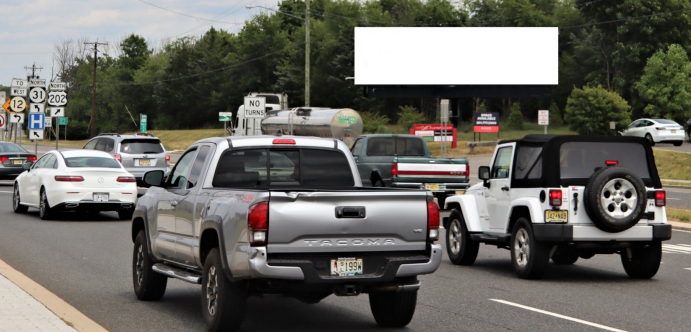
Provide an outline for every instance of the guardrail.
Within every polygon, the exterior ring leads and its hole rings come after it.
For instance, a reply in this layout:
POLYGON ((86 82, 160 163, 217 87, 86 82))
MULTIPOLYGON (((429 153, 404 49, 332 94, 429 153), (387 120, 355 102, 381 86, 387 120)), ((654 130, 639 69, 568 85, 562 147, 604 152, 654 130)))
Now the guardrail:
POLYGON ((477 146, 496 146, 498 142, 499 141, 492 141, 478 142, 470 141, 465 144, 471 149, 469 151, 471 155, 474 151, 474 148, 477 146))

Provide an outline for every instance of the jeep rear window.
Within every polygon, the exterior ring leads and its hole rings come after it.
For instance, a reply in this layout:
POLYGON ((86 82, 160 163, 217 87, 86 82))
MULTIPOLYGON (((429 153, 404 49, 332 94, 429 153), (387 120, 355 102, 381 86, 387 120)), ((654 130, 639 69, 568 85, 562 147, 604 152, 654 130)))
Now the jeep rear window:
POLYGON ((163 153, 164 151, 159 139, 126 139, 121 142, 120 152, 124 153, 133 154, 140 154, 163 153))
POLYGON ((606 167, 605 162, 609 160, 616 160, 619 166, 625 167, 634 172, 643 179, 651 179, 648 167, 646 151, 643 145, 636 143, 612 142, 569 142, 563 144, 560 149, 560 175, 562 179, 588 179, 599 168, 606 167))
POLYGON ((240 188, 260 188, 288 186, 354 186, 354 180, 347 157, 340 151, 313 149, 247 149, 230 151, 223 154, 219 160, 212 184, 215 187, 240 188))

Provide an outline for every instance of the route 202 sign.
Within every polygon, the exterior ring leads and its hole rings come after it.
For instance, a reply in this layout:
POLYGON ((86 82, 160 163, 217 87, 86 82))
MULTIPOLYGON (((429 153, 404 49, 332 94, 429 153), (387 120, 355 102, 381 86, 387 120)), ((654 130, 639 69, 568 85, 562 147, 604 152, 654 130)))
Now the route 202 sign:
POLYGON ((67 102, 67 93, 63 91, 52 91, 48 93, 48 101, 47 101, 50 106, 64 106, 67 102))

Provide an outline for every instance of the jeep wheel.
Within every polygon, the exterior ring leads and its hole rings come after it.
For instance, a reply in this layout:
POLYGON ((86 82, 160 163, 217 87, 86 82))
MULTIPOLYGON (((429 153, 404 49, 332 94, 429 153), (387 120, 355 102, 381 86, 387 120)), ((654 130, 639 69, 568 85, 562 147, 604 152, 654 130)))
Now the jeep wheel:
POLYGON ((578 253, 571 251, 557 250, 554 254, 551 259, 556 265, 570 265, 575 263, 579 258, 579 257, 578 253))
POLYGON ((543 243, 536 241, 532 229, 530 222, 524 218, 519 218, 512 231, 511 244, 510 248, 511 252, 512 264, 518 276, 524 279, 540 279, 544 275, 549 258, 550 247, 543 243))
POLYGON ((403 327, 409 324, 415 312, 417 297, 417 290, 412 291, 401 291, 371 292, 369 295, 369 300, 371 311, 378 325, 382 327, 403 327))
POLYGON ((640 279, 651 279, 657 272, 660 265, 662 254, 661 241, 657 241, 655 242, 643 245, 637 245, 630 249, 631 256, 629 259, 629 250, 623 250, 621 253, 621 258, 622 264, 626 272, 631 278, 640 279))
POLYGON ((28 208, 27 206, 21 204, 20 201, 20 196, 18 184, 15 184, 13 194, 13 209, 15 213, 23 213, 27 212, 28 208))
POLYGON ((640 220, 645 211, 647 200, 645 185, 639 176, 629 169, 618 166, 606 166, 594 173, 585 187, 584 198, 584 205, 587 215, 598 228, 604 231, 613 233, 623 231, 630 228, 640 220))
POLYGON ((167 285, 168 277, 161 274, 157 273, 152 270, 153 263, 151 259, 144 230, 140 230, 135 240, 133 254, 132 269, 134 290, 138 299, 144 301, 153 301, 161 299, 165 292, 167 285))
POLYGON ((47 195, 44 188, 41 188, 40 198, 39 209, 39 217, 43 220, 48 220, 52 218, 53 212, 47 200, 47 195))
POLYGON ((228 279, 223 271, 221 257, 217 248, 213 248, 209 253, 204 263, 202 279, 202 307, 203 315, 209 330, 213 332, 218 331, 237 331, 240 327, 244 318, 245 306, 247 298, 247 290, 244 284, 237 282, 233 282, 228 279))
POLYGON ((472 265, 476 259, 479 249, 479 242, 475 241, 471 239, 461 213, 457 210, 453 209, 450 215, 446 231, 447 236, 446 241, 446 245, 447 253, 451 262, 457 265, 472 265))

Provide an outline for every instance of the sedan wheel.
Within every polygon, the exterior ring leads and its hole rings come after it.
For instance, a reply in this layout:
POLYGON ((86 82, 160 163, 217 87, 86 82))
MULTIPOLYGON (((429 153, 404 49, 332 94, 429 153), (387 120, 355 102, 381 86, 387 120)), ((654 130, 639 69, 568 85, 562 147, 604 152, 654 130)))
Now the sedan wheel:
POLYGON ((17 184, 15 184, 13 194, 13 209, 15 213, 23 213, 27 212, 28 208, 28 207, 21 204, 20 201, 20 197, 19 188, 17 184))
POLYGON ((646 134, 645 137, 649 142, 652 147, 653 145, 654 147, 655 143, 651 135, 650 134, 646 134))
POLYGON ((47 196, 44 189, 41 192, 41 198, 39 208, 39 215, 41 219, 46 220, 50 219, 52 215, 52 210, 49 205, 47 200, 47 196))

